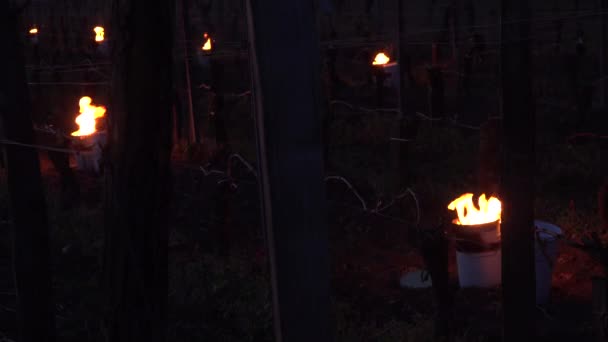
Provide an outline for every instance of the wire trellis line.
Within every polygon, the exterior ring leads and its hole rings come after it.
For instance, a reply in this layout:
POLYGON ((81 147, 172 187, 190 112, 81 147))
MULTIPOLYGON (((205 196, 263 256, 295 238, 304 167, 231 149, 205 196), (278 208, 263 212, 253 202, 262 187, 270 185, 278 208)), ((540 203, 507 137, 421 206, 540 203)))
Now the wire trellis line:
POLYGON ((29 82, 26 84, 34 86, 41 86, 46 85, 50 86, 59 85, 63 85, 67 86, 72 85, 78 86, 87 85, 101 85, 108 86, 111 84, 108 82, 29 82))
POLYGON ((356 110, 364 112, 369 112, 373 113, 380 112, 390 112, 394 113, 401 114, 401 111, 397 108, 369 108, 357 106, 342 100, 331 100, 330 103, 331 106, 338 105, 342 105, 347 107, 352 110, 356 110))
POLYGON ((0 142, 1 145, 10 145, 23 147, 35 149, 39 150, 43 150, 57 152, 72 154, 78 154, 79 152, 80 151, 74 150, 49 146, 43 145, 30 144, 22 143, 15 141, 11 140, 1 139, 0 142))

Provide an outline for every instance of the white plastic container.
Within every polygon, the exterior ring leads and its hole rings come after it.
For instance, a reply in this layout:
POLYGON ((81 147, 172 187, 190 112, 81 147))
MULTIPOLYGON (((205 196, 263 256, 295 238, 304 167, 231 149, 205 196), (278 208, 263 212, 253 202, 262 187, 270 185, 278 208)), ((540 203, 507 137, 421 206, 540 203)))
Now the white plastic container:
POLYGON ((500 237, 500 224, 498 221, 479 225, 459 225, 454 222, 452 226, 456 243, 456 251, 458 274, 460 287, 480 287, 487 288, 499 286, 501 283, 501 260, 500 237))
POLYGON ((558 254, 558 239, 562 234, 562 230, 557 226, 547 222, 535 220, 536 233, 535 250, 536 284, 536 300, 537 304, 546 304, 549 300, 551 288, 553 268, 558 254))
POLYGON ((498 250, 476 253, 472 253, 456 252, 458 271, 459 283, 461 288, 472 287, 491 288, 501 285, 501 249, 496 249, 498 250))
POLYGON ((77 144, 79 148, 74 156, 79 170, 85 172, 91 172, 97 174, 99 174, 101 170, 101 162, 103 147, 106 142, 106 133, 102 131, 103 132, 97 132, 90 135, 78 138, 77 144))

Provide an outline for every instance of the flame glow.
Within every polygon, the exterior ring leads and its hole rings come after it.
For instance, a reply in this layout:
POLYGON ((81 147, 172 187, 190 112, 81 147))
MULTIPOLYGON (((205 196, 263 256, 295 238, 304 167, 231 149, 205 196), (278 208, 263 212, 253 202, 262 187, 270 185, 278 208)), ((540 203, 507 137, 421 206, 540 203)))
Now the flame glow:
POLYGON ((96 119, 100 118, 104 116, 106 111, 106 107, 91 105, 92 101, 93 100, 89 97, 86 96, 81 98, 79 102, 80 110, 80 114, 76 117, 75 121, 79 126, 79 130, 71 133, 72 136, 86 136, 92 134, 96 132, 96 119))
POLYGON ((34 35, 38 33, 38 29, 35 27, 34 27, 30 29, 29 32, 30 34, 34 35))
POLYGON ((205 40, 206 38, 204 45, 202 46, 202 50, 207 51, 213 50, 212 49, 212 42, 211 38, 206 32, 204 35, 205 40))
POLYGON ((374 60, 372 64, 375 65, 383 65, 387 64, 390 60, 390 59, 385 53, 381 52, 376 55, 374 60))
POLYGON ((104 41, 104 36, 105 32, 103 27, 98 26, 93 29, 93 30, 95 33, 96 34, 95 39, 96 42, 100 42, 104 41))
POLYGON ((479 209, 473 203, 473 193, 465 193, 450 203, 447 208, 450 210, 456 210, 458 217, 454 222, 460 225, 476 225, 494 222, 500 220, 501 216, 501 202, 495 197, 486 198, 485 193, 480 196, 478 201, 479 209))

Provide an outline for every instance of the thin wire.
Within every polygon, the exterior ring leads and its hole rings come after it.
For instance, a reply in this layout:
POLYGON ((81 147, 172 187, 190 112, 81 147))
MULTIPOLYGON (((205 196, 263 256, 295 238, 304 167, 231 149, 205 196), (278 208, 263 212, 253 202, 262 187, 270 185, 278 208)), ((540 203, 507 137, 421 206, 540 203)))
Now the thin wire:
POLYGON ((105 86, 110 85, 110 82, 29 82, 26 84, 31 85, 38 86, 51 85, 49 86, 55 85, 67 85, 65 86, 74 85, 103 85, 105 86))
POLYGON ((1 141, 0 139, 0 144, 7 145, 11 145, 30 148, 41 150, 45 150, 50 151, 66 153, 71 154, 77 154, 80 152, 79 151, 68 149, 59 148, 43 145, 28 144, 17 142, 15 141, 2 139, 1 141))
POLYGON ((338 105, 342 105, 347 107, 351 109, 352 110, 357 110, 365 112, 393 112, 399 114, 401 113, 399 109, 397 108, 369 108, 356 106, 352 104, 345 101, 339 100, 333 100, 329 102, 331 106, 338 105))
POLYGON ((422 113, 418 112, 416 112, 416 116, 417 115, 425 120, 430 121, 436 122, 441 121, 446 122, 457 127, 466 128, 466 129, 475 130, 480 130, 480 127, 476 126, 469 125, 461 123, 453 119, 435 118, 430 117, 422 113))
POLYGON ((55 69, 61 69, 76 68, 76 67, 80 68, 84 67, 101 66, 108 66, 113 64, 109 62, 105 62, 93 63, 90 60, 88 63, 74 64, 69 64, 47 65, 26 65, 27 70, 28 69, 38 70, 55 69))

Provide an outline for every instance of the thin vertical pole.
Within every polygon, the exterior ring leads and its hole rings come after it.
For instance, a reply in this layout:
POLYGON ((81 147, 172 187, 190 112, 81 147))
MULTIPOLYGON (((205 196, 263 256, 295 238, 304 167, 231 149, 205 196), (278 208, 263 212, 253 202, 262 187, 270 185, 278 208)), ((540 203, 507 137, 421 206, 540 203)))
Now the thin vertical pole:
POLYGON ((192 94, 192 90, 190 76, 190 71, 188 51, 188 43, 186 37, 185 16, 188 14, 184 7, 184 0, 177 0, 178 12, 178 17, 181 22, 181 36, 184 46, 184 62, 185 72, 186 90, 188 106, 188 143, 194 143, 197 141, 194 116, 193 109, 192 94))

